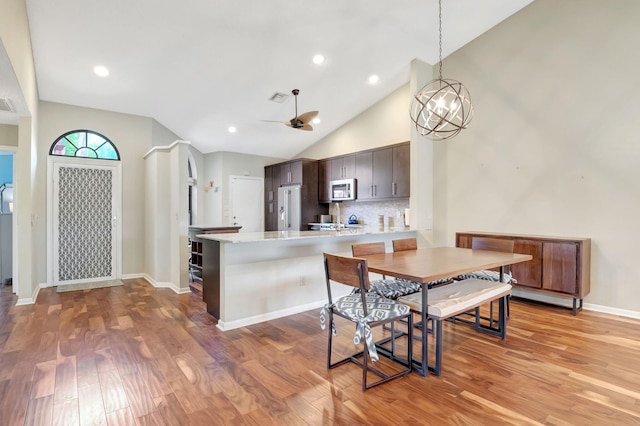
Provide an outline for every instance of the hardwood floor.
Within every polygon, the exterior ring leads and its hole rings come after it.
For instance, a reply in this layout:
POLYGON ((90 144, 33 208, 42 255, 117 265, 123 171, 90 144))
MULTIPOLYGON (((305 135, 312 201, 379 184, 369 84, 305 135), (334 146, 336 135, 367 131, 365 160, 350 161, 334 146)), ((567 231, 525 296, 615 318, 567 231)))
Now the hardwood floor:
MULTIPOLYGON (((125 286, 57 294, 54 288, 42 289, 35 305, 15 306, 16 299, 5 286, 0 294, 0 425, 168 425, 441 424, 522 424, 579 425, 640 424, 640 321, 584 311, 574 318, 569 311, 512 301, 506 341, 476 333, 466 325, 446 323, 443 373, 440 377, 412 374, 361 393, 361 369, 352 363, 326 371, 326 331, 320 330, 317 310, 222 333, 196 294, 177 295, 168 289, 156 289, 141 279, 125 280, 125 286)), ((336 350, 353 350, 353 325, 339 322, 336 350)))

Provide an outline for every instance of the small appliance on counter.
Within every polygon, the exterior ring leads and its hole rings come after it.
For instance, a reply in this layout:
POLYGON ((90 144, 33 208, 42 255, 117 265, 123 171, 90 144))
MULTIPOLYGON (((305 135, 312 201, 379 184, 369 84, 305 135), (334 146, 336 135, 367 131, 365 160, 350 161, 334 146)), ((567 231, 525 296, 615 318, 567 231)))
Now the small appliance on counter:
POLYGON ((348 227, 344 224, 330 223, 308 223, 309 229, 309 230, 316 231, 333 231, 345 229, 348 227))

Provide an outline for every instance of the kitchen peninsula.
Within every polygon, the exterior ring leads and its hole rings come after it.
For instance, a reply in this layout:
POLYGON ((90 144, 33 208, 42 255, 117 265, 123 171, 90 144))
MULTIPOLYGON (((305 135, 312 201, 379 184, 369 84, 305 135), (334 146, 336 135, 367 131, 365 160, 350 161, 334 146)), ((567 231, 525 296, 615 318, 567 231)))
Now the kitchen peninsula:
MULTIPOLYGON (((321 307, 327 302, 327 295, 322 255, 324 251, 335 254, 350 255, 352 244, 380 241, 384 241, 391 252, 391 240, 417 236, 415 231, 402 229, 381 231, 357 230, 335 231, 278 231, 230 234, 209 234, 197 235, 203 241, 203 299, 207 305, 207 311, 218 320, 217 327, 224 331, 321 307)), ((336 298, 346 294, 352 289, 335 283, 332 292, 336 298)))

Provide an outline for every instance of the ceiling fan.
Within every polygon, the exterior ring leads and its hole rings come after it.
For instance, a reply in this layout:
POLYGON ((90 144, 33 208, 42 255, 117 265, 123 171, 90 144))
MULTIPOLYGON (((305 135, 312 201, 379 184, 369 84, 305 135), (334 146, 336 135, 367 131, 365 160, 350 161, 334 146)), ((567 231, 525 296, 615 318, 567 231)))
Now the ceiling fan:
POLYGON ((313 127, 308 123, 318 115, 319 111, 312 111, 306 112, 298 116, 297 103, 297 97, 299 93, 299 89, 293 89, 292 92, 295 98, 295 117, 288 121, 281 122, 283 121, 262 120, 268 122, 279 122, 284 124, 295 129, 299 129, 309 131, 313 130, 313 127))

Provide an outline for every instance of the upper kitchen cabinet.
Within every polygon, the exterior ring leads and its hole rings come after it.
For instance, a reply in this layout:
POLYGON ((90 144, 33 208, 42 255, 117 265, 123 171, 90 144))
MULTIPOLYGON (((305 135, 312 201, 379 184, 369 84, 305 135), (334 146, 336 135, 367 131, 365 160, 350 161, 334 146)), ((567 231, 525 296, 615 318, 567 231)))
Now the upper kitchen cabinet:
POLYGON ((370 200, 409 197, 410 193, 409 143, 405 143, 390 147, 357 153, 355 156, 356 170, 355 176, 357 180, 357 200, 370 200))
POLYGON ((303 184, 303 160, 295 160, 290 162, 280 164, 280 185, 288 185, 303 184))
POLYGON ((399 145, 392 148, 393 152, 393 173, 392 196, 398 198, 405 198, 410 196, 410 147, 409 142, 405 144, 399 145))
POLYGON ((350 154, 343 156, 330 158, 319 161, 319 200, 323 203, 329 203, 331 200, 330 187, 330 183, 332 180, 351 179, 355 178, 356 158, 356 154, 350 154))
POLYGON ((351 154, 352 155, 347 155, 333 158, 329 160, 331 165, 331 173, 330 180, 350 179, 355 177, 355 155, 351 154))

